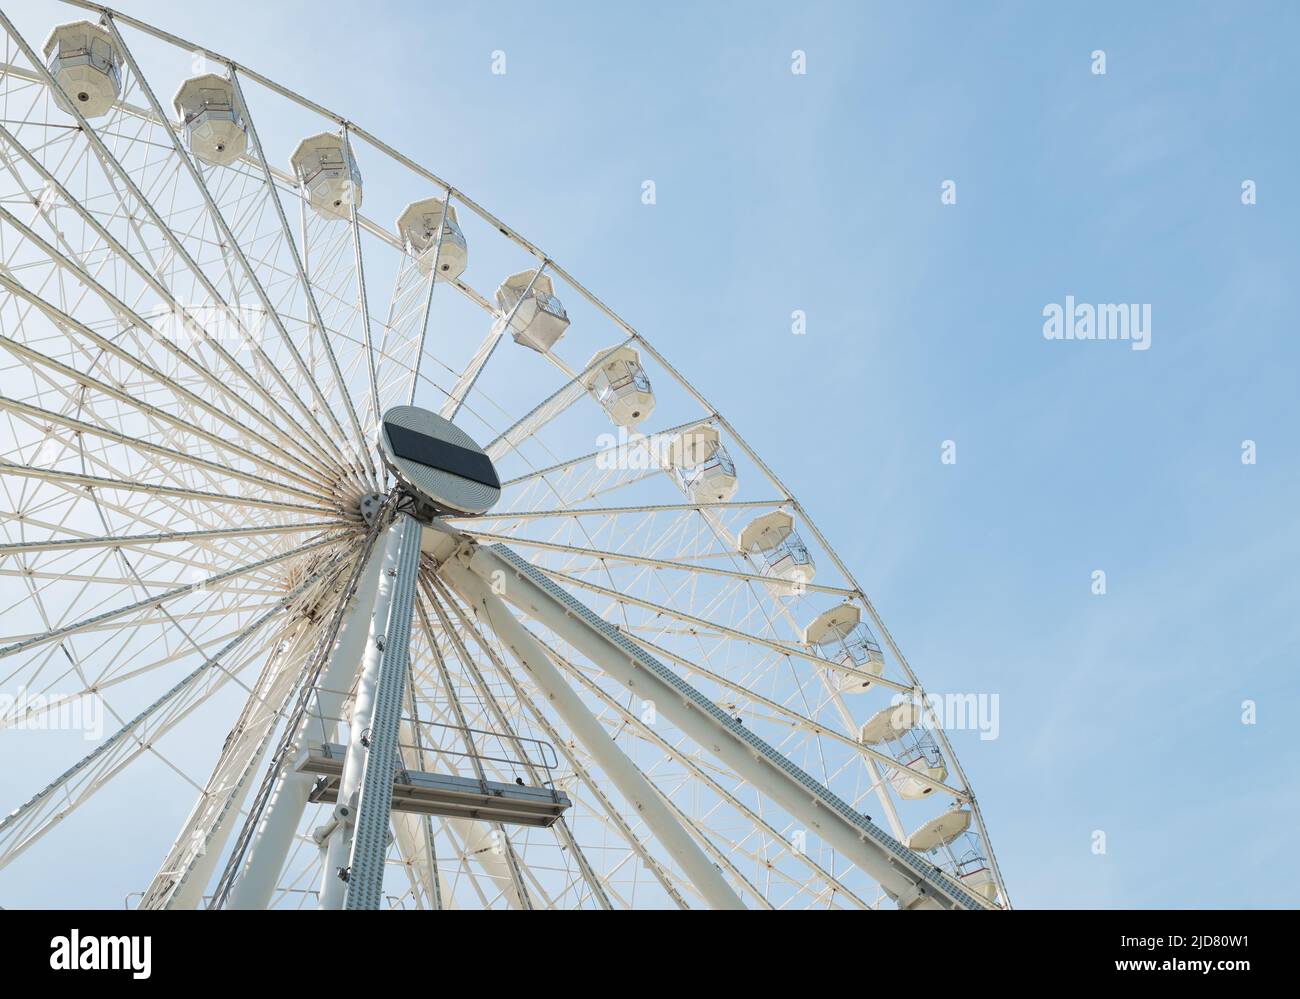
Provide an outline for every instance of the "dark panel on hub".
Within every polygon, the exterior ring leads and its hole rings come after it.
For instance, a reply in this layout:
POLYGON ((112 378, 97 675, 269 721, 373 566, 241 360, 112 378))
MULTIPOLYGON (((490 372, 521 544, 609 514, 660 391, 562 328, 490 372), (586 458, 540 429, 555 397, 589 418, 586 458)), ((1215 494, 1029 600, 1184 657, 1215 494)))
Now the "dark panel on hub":
POLYGON ((485 454, 391 423, 386 423, 385 428, 394 453, 398 457, 411 461, 495 488, 500 488, 500 482, 491 461, 485 454))

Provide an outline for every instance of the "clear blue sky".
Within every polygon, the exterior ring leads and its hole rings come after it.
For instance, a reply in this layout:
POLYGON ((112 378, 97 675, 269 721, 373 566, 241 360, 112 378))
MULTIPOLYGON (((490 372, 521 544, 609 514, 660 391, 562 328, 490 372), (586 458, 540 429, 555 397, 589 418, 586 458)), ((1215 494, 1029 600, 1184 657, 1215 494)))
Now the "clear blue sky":
MULTIPOLYGON (((1300 900, 1293 841, 1300 819, 1295 731, 1300 624, 1295 287, 1300 268, 1296 119, 1300 7, 1287 3, 836 3, 228 3, 203 7, 136 1, 127 11, 230 55, 355 120, 440 174, 539 244, 656 343, 788 482, 858 576, 929 689, 999 693, 1002 729, 996 742, 954 736, 1018 906, 1295 906, 1300 900), (1042 309, 1070 295, 1082 302, 1150 303, 1153 346, 1045 341, 1042 309), (792 310, 806 310, 807 336, 790 335, 792 310), (1243 699, 1258 702, 1258 724, 1241 724, 1243 699), (790 73, 793 49, 807 52, 807 75, 790 73), (1240 203, 1244 179, 1257 183, 1258 205, 1240 203), (1241 464, 1244 439, 1257 442, 1258 464, 1241 464), (1108 594, 1092 595, 1093 570, 1107 572, 1108 594), (956 182, 957 205, 940 204, 941 183, 956 182), (940 463, 942 441, 956 441, 957 464, 940 463), (641 204, 643 180, 655 180, 658 204, 641 204), (506 52, 508 73, 490 73, 492 51, 506 52), (1094 49, 1106 51, 1106 75, 1090 72, 1094 49), (1092 854, 1093 830, 1107 833, 1107 854, 1092 854)), ((34 34, 53 18, 18 3, 5 5, 34 34)))

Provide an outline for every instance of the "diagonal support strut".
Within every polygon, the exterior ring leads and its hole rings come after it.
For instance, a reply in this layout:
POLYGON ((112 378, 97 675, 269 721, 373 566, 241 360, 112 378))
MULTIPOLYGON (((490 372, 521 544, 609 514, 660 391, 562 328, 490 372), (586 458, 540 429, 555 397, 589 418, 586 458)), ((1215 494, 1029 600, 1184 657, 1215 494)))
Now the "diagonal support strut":
POLYGON ((452 581, 468 572, 478 576, 481 584, 506 579, 501 595, 518 610, 544 625, 634 692, 656 703, 679 729, 796 818, 824 837, 836 850, 875 879, 904 908, 985 909, 987 905, 905 847, 751 731, 741 725, 680 676, 632 642, 511 549, 499 543, 489 548, 472 544, 461 546, 449 570, 452 581))

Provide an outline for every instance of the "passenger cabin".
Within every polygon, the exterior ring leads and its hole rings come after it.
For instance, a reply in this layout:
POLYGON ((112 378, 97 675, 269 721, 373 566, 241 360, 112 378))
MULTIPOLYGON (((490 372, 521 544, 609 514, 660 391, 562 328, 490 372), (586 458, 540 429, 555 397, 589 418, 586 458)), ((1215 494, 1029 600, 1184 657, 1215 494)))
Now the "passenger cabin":
POLYGON ((361 209, 363 190, 360 172, 341 135, 334 133, 321 133, 303 140, 296 149, 291 158, 292 169, 299 185, 313 209, 323 218, 331 220, 350 219, 353 208, 361 209))
POLYGON ((510 332, 517 343, 542 353, 549 352, 564 334, 569 325, 569 319, 563 305, 555 295, 551 277, 536 271, 523 271, 507 277, 496 291, 495 296, 501 320, 509 322, 510 332))
POLYGON ((415 259, 420 272, 428 277, 436 268, 438 280, 454 280, 460 277, 467 267, 467 242, 458 223, 455 206, 446 205, 441 198, 428 198, 407 205, 396 222, 397 231, 407 250, 415 259))
POLYGON ((872 688, 872 677, 882 675, 884 668, 883 656, 880 648, 861 619, 861 611, 855 603, 847 602, 821 614, 804 628, 803 641, 821 657, 837 663, 844 667, 843 671, 828 670, 828 679, 841 694, 861 693, 872 688))
POLYGON ((972 816, 970 810, 960 807, 955 807, 925 823, 907 838, 906 844, 910 849, 927 855, 933 863, 960 883, 969 891, 991 902, 996 901, 998 894, 997 881, 980 839, 970 829, 972 816))
POLYGON ((808 550, 795 530, 792 515, 782 510, 776 510, 758 517, 743 529, 738 539, 739 550, 762 561, 761 572, 768 580, 767 587, 773 595, 783 597, 797 595, 815 576, 815 565, 808 550))
POLYGON ((587 388, 617 426, 630 428, 644 421, 654 410, 655 400, 649 379, 641 365, 639 353, 631 346, 621 346, 614 349, 599 352, 589 362, 584 380, 587 388))
POLYGON ((944 781, 949 771, 931 732, 913 729, 903 734, 892 748, 892 755, 902 766, 898 768, 887 768, 886 775, 900 796, 907 799, 919 799, 927 797, 934 793, 935 789, 932 785, 917 779, 915 774, 920 773, 936 781, 944 781))
POLYGON ((725 502, 733 497, 739 489, 735 463, 723 445, 718 430, 707 424, 700 424, 677 435, 671 444, 669 456, 673 474, 683 492, 693 501, 699 503, 725 502))
POLYGON ((900 765, 885 767, 885 777, 902 798, 914 800, 930 797, 936 789, 932 784, 918 779, 916 775, 921 774, 935 781, 944 781, 949 773, 946 764, 931 732, 916 729, 922 718, 921 708, 911 701, 885 707, 863 725, 860 732, 860 741, 869 746, 886 745, 888 754, 900 765))
POLYGON ((205 74, 185 81, 174 96, 173 105, 185 130, 190 149, 196 158, 211 165, 227 166, 235 162, 245 153, 247 145, 247 126, 231 79, 215 74, 205 74))
POLYGON ((59 109, 71 114, 74 108, 88 120, 107 114, 120 96, 122 57, 110 32, 99 25, 86 20, 57 25, 46 39, 43 49, 47 67, 57 85, 52 95, 59 109))

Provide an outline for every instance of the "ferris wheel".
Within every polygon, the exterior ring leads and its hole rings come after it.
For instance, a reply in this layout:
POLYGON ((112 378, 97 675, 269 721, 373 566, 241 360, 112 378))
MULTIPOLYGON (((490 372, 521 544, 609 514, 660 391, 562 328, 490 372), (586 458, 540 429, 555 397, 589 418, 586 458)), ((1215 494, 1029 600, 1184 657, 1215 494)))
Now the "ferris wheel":
POLYGON ((79 21, 52 13, 48 38, 28 39, 0 12, 0 417, 0 746, 7 770, 29 776, 32 793, 0 821, 0 876, 38 867, 58 903, 84 902, 58 875, 59 856, 89 849, 111 859, 153 851, 152 878, 121 885, 140 908, 1002 908, 1009 904, 975 796, 917 678, 852 574, 784 482, 657 350, 542 251, 457 189, 358 126, 230 59, 118 12, 77 2, 79 21), (53 736, 58 723, 96 706, 107 724, 95 742, 53 736))

